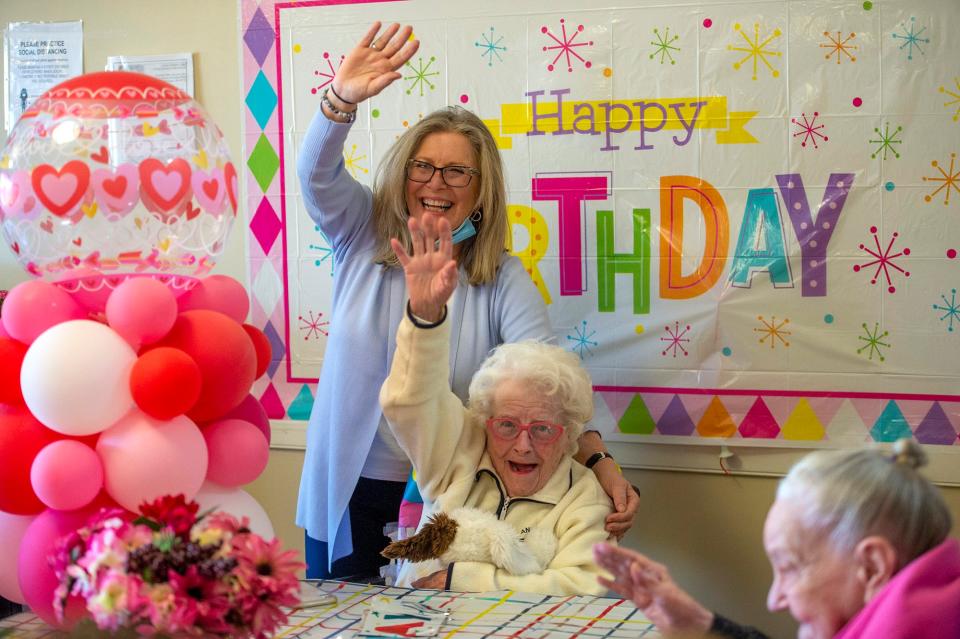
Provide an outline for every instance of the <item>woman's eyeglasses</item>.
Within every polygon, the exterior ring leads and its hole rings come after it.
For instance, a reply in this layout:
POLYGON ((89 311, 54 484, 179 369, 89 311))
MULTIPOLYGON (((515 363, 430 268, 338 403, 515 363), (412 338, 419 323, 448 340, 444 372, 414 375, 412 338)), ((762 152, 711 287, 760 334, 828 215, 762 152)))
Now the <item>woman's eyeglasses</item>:
POLYGON ((491 417, 486 422, 487 430, 495 437, 505 440, 512 440, 517 438, 522 431, 526 431, 531 440, 537 443, 551 443, 558 439, 563 433, 565 428, 561 425, 545 421, 535 421, 524 423, 511 418, 501 417, 491 417))
POLYGON ((457 166, 436 167, 426 162, 414 159, 409 159, 406 166, 406 178, 419 183, 426 183, 430 181, 436 171, 440 171, 443 182, 449 186, 455 188, 468 186, 474 174, 479 175, 480 171, 471 167, 457 166))

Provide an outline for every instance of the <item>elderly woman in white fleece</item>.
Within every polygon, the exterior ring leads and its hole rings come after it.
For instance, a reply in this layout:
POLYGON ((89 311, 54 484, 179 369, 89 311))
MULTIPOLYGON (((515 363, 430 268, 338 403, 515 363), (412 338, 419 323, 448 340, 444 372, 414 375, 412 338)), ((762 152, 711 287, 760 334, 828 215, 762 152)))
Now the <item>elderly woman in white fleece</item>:
MULTIPOLYGON (((919 444, 906 438, 896 443, 893 457, 878 450, 823 451, 810 454, 793 467, 780 484, 764 528, 764 545, 775 574, 766 605, 773 611, 788 609, 800 625, 800 639, 893 639, 960 638, 960 542, 948 537, 952 519, 940 492, 916 470, 927 462, 919 444)), ((632 600, 666 635, 730 637, 736 639, 761 639, 767 636, 752 628, 741 626, 706 609, 676 585, 665 567, 636 552, 600 544, 594 551, 599 564, 613 573, 614 579, 600 582, 632 600)))
POLYGON ((406 563, 398 581, 401 585, 465 591, 508 589, 549 594, 599 594, 605 590, 596 582, 600 572, 592 558, 592 545, 609 537, 603 526, 613 506, 592 472, 572 459, 585 423, 591 418, 593 406, 590 378, 574 355, 556 346, 531 341, 500 345, 475 374, 470 386, 468 407, 450 390, 447 367, 451 337, 450 324, 446 319, 446 303, 457 287, 457 267, 451 256, 451 233, 448 221, 426 213, 421 219, 409 218, 413 254, 409 255, 395 239, 392 246, 405 272, 410 303, 397 333, 397 347, 392 367, 380 395, 382 409, 397 440, 412 461, 426 505, 424 515, 452 511, 465 506, 493 515, 513 526, 519 536, 528 536, 534 528, 557 541, 542 570, 531 574, 515 574, 491 561, 456 561, 440 568, 435 562, 406 563))

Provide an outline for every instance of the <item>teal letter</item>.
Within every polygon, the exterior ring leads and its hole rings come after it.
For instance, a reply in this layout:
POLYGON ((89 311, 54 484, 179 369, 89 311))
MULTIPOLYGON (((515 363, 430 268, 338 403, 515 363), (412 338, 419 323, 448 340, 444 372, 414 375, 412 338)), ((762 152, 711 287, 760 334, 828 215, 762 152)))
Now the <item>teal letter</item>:
POLYGON ((597 211, 597 261, 598 283, 598 311, 603 312, 614 312, 616 307, 615 296, 615 274, 627 274, 633 276, 633 314, 649 314, 650 266, 651 238, 650 234, 651 220, 649 209, 634 209, 632 214, 633 228, 633 252, 620 254, 614 252, 613 211, 597 211))
POLYGON ((789 260, 786 255, 783 225, 776 194, 772 188, 750 189, 730 273, 730 280, 734 286, 745 288, 751 287, 751 278, 755 272, 767 271, 775 288, 789 288, 793 286, 789 260))

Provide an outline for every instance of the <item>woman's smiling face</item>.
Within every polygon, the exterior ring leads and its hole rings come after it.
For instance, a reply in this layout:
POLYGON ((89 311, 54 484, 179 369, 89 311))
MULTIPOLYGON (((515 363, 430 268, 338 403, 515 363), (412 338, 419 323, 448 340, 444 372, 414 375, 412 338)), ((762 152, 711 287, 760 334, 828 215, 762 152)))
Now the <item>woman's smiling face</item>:
MULTIPOLYGON (((440 170, 436 170, 430 181, 423 183, 406 178, 405 200, 409 214, 419 220, 426 211, 439 215, 447 219, 452 230, 456 230, 475 209, 479 193, 481 175, 473 175, 468 185, 461 187, 451 187, 444 182, 440 170)), ((478 162, 470 142, 464 135, 454 132, 434 132, 424 137, 419 147, 414 153, 411 159, 429 164, 440 169, 450 166, 465 167, 471 169, 478 169, 478 162)))

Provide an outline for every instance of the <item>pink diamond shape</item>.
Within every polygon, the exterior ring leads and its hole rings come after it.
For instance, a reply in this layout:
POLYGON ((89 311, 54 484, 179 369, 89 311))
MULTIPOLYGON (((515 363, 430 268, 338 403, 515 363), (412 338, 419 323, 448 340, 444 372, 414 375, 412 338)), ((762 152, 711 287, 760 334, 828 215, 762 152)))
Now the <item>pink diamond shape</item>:
POLYGON ((267 198, 263 197, 253 218, 250 223, 250 229, 259 243, 263 251, 264 255, 269 255, 271 249, 282 228, 282 225, 274 209, 270 204, 267 198))

